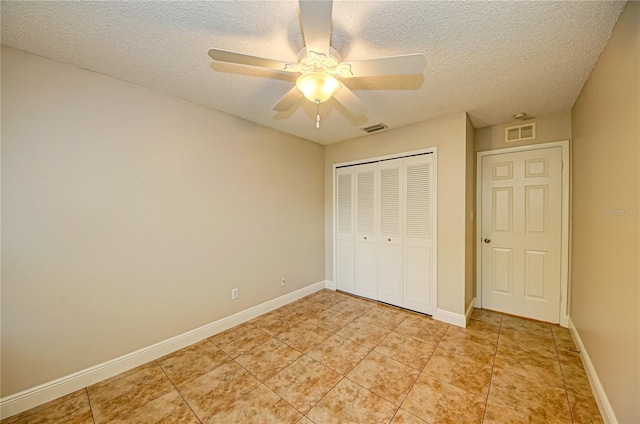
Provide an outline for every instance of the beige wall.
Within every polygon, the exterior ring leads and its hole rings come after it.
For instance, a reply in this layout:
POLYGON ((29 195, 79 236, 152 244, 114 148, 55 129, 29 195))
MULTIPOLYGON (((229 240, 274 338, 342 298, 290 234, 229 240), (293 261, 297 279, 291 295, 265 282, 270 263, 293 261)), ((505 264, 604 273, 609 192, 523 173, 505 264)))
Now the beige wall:
POLYGON ((3 397, 139 349, 324 279, 324 226, 323 147, 201 106, 101 75, 5 47, 2 51, 2 393, 3 397), (230 290, 238 286, 241 299, 230 301, 230 290), (287 276, 287 287, 280 288, 280 276, 287 276))
POLYGON ((464 314, 465 284, 465 227, 466 113, 461 113, 345 142, 325 146, 325 220, 326 226, 325 272, 327 280, 333 280, 333 181, 333 164, 438 146, 437 168, 438 186, 437 199, 437 217, 438 247, 437 254, 438 308, 460 314, 464 314))
POLYGON ((539 116, 525 121, 514 120, 504 123, 478 129, 475 132, 475 152, 514 147, 550 142, 569 140, 571 139, 571 111, 566 111, 557 113, 539 116), (505 127, 520 125, 534 122, 536 123, 536 139, 505 143, 504 139, 505 127))
POLYGON ((630 1, 621 15, 608 43, 597 62, 573 109, 573 219, 571 317, 583 342, 620 424, 640 422, 640 304, 639 299, 640 271, 638 267, 640 230, 638 211, 640 207, 640 104, 639 66, 640 46, 640 3, 630 1), (625 209, 631 209, 630 214, 625 214, 625 209))
POLYGON ((475 297, 475 270, 474 266, 475 262, 474 223, 475 189, 475 163, 474 142, 475 130, 468 116, 466 118, 466 139, 465 202, 465 242, 466 246, 465 251, 465 308, 468 307, 475 297))

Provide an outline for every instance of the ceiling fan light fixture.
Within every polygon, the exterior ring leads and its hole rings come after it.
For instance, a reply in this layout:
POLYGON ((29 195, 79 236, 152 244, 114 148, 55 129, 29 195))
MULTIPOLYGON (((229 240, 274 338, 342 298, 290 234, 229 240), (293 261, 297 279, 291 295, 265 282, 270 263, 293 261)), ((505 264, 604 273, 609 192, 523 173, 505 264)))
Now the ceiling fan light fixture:
POLYGON ((298 88, 308 100, 314 103, 321 103, 330 99, 337 89, 340 88, 340 84, 338 80, 330 74, 319 72, 311 72, 300 76, 296 81, 296 85, 298 88))

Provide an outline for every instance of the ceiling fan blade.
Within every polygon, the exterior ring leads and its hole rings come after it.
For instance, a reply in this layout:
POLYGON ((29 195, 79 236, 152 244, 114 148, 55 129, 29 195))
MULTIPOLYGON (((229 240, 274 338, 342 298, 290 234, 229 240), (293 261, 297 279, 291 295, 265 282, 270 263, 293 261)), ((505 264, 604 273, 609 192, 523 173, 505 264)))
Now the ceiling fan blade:
POLYGON ((307 52, 312 51, 323 54, 329 55, 329 51, 331 28, 332 4, 332 0, 299 0, 302 28, 307 52))
POLYGON ((302 92, 295 85, 291 90, 284 95, 281 99, 273 108, 274 111, 283 112, 287 111, 296 103, 300 100, 303 96, 302 92))
POLYGON ((373 59, 345 62, 340 65, 349 65, 353 77, 388 75, 415 74, 422 73, 426 65, 426 60, 424 54, 409 54, 411 55, 396 56, 373 59))
POLYGON ((216 61, 260 67, 275 69, 285 71, 288 64, 290 67, 291 65, 285 62, 249 55, 217 49, 210 49, 208 53, 211 58, 216 61))
POLYGON ((343 85, 343 86, 336 91, 332 96, 345 107, 349 112, 355 116, 359 116, 363 115, 368 111, 369 107, 359 98, 347 87, 343 85))

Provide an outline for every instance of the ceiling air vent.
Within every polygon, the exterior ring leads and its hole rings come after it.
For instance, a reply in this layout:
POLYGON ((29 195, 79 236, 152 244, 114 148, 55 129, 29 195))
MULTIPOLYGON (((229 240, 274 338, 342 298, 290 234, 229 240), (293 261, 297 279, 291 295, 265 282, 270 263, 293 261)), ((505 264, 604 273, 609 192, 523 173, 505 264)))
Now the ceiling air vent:
POLYGON ((528 124, 514 126, 505 128, 505 142, 509 143, 510 142, 520 141, 532 139, 535 139, 536 135, 536 123, 530 123, 528 124))
POLYGON ((380 123, 367 127, 361 129, 367 132, 367 133, 371 133, 375 132, 388 128, 385 124, 380 123))

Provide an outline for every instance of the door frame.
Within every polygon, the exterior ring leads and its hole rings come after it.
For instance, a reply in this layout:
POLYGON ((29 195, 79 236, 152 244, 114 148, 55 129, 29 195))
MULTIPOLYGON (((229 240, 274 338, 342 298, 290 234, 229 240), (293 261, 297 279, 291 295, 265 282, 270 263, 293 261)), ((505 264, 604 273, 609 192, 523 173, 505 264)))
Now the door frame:
POLYGON ((559 321, 561 326, 568 328, 569 310, 570 258, 570 178, 571 174, 570 151, 569 139, 561 141, 499 149, 477 152, 476 163, 476 217, 475 221, 476 233, 475 254, 476 265, 475 269, 476 275, 475 282, 476 290, 475 308, 482 308, 482 260, 481 251, 482 229, 482 210, 481 206, 482 194, 482 159, 486 156, 529 151, 560 147, 562 156, 561 185, 562 196, 561 203, 561 281, 560 285, 561 295, 559 321))
POLYGON ((433 301, 432 312, 432 316, 435 316, 438 309, 438 299, 437 295, 438 277, 438 258, 437 245, 438 237, 437 214, 438 170, 438 149, 436 145, 433 147, 360 159, 337 163, 332 164, 332 254, 333 262, 332 266, 333 276, 333 283, 331 289, 335 290, 336 286, 335 282, 337 274, 337 210, 336 196, 337 192, 336 181, 336 170, 341 167, 363 164, 367 163, 401 158, 425 154, 433 154, 432 189, 433 198, 432 209, 432 217, 433 235, 432 240, 435 247, 432 251, 432 258, 433 262, 432 273, 432 282, 431 293, 433 301))

